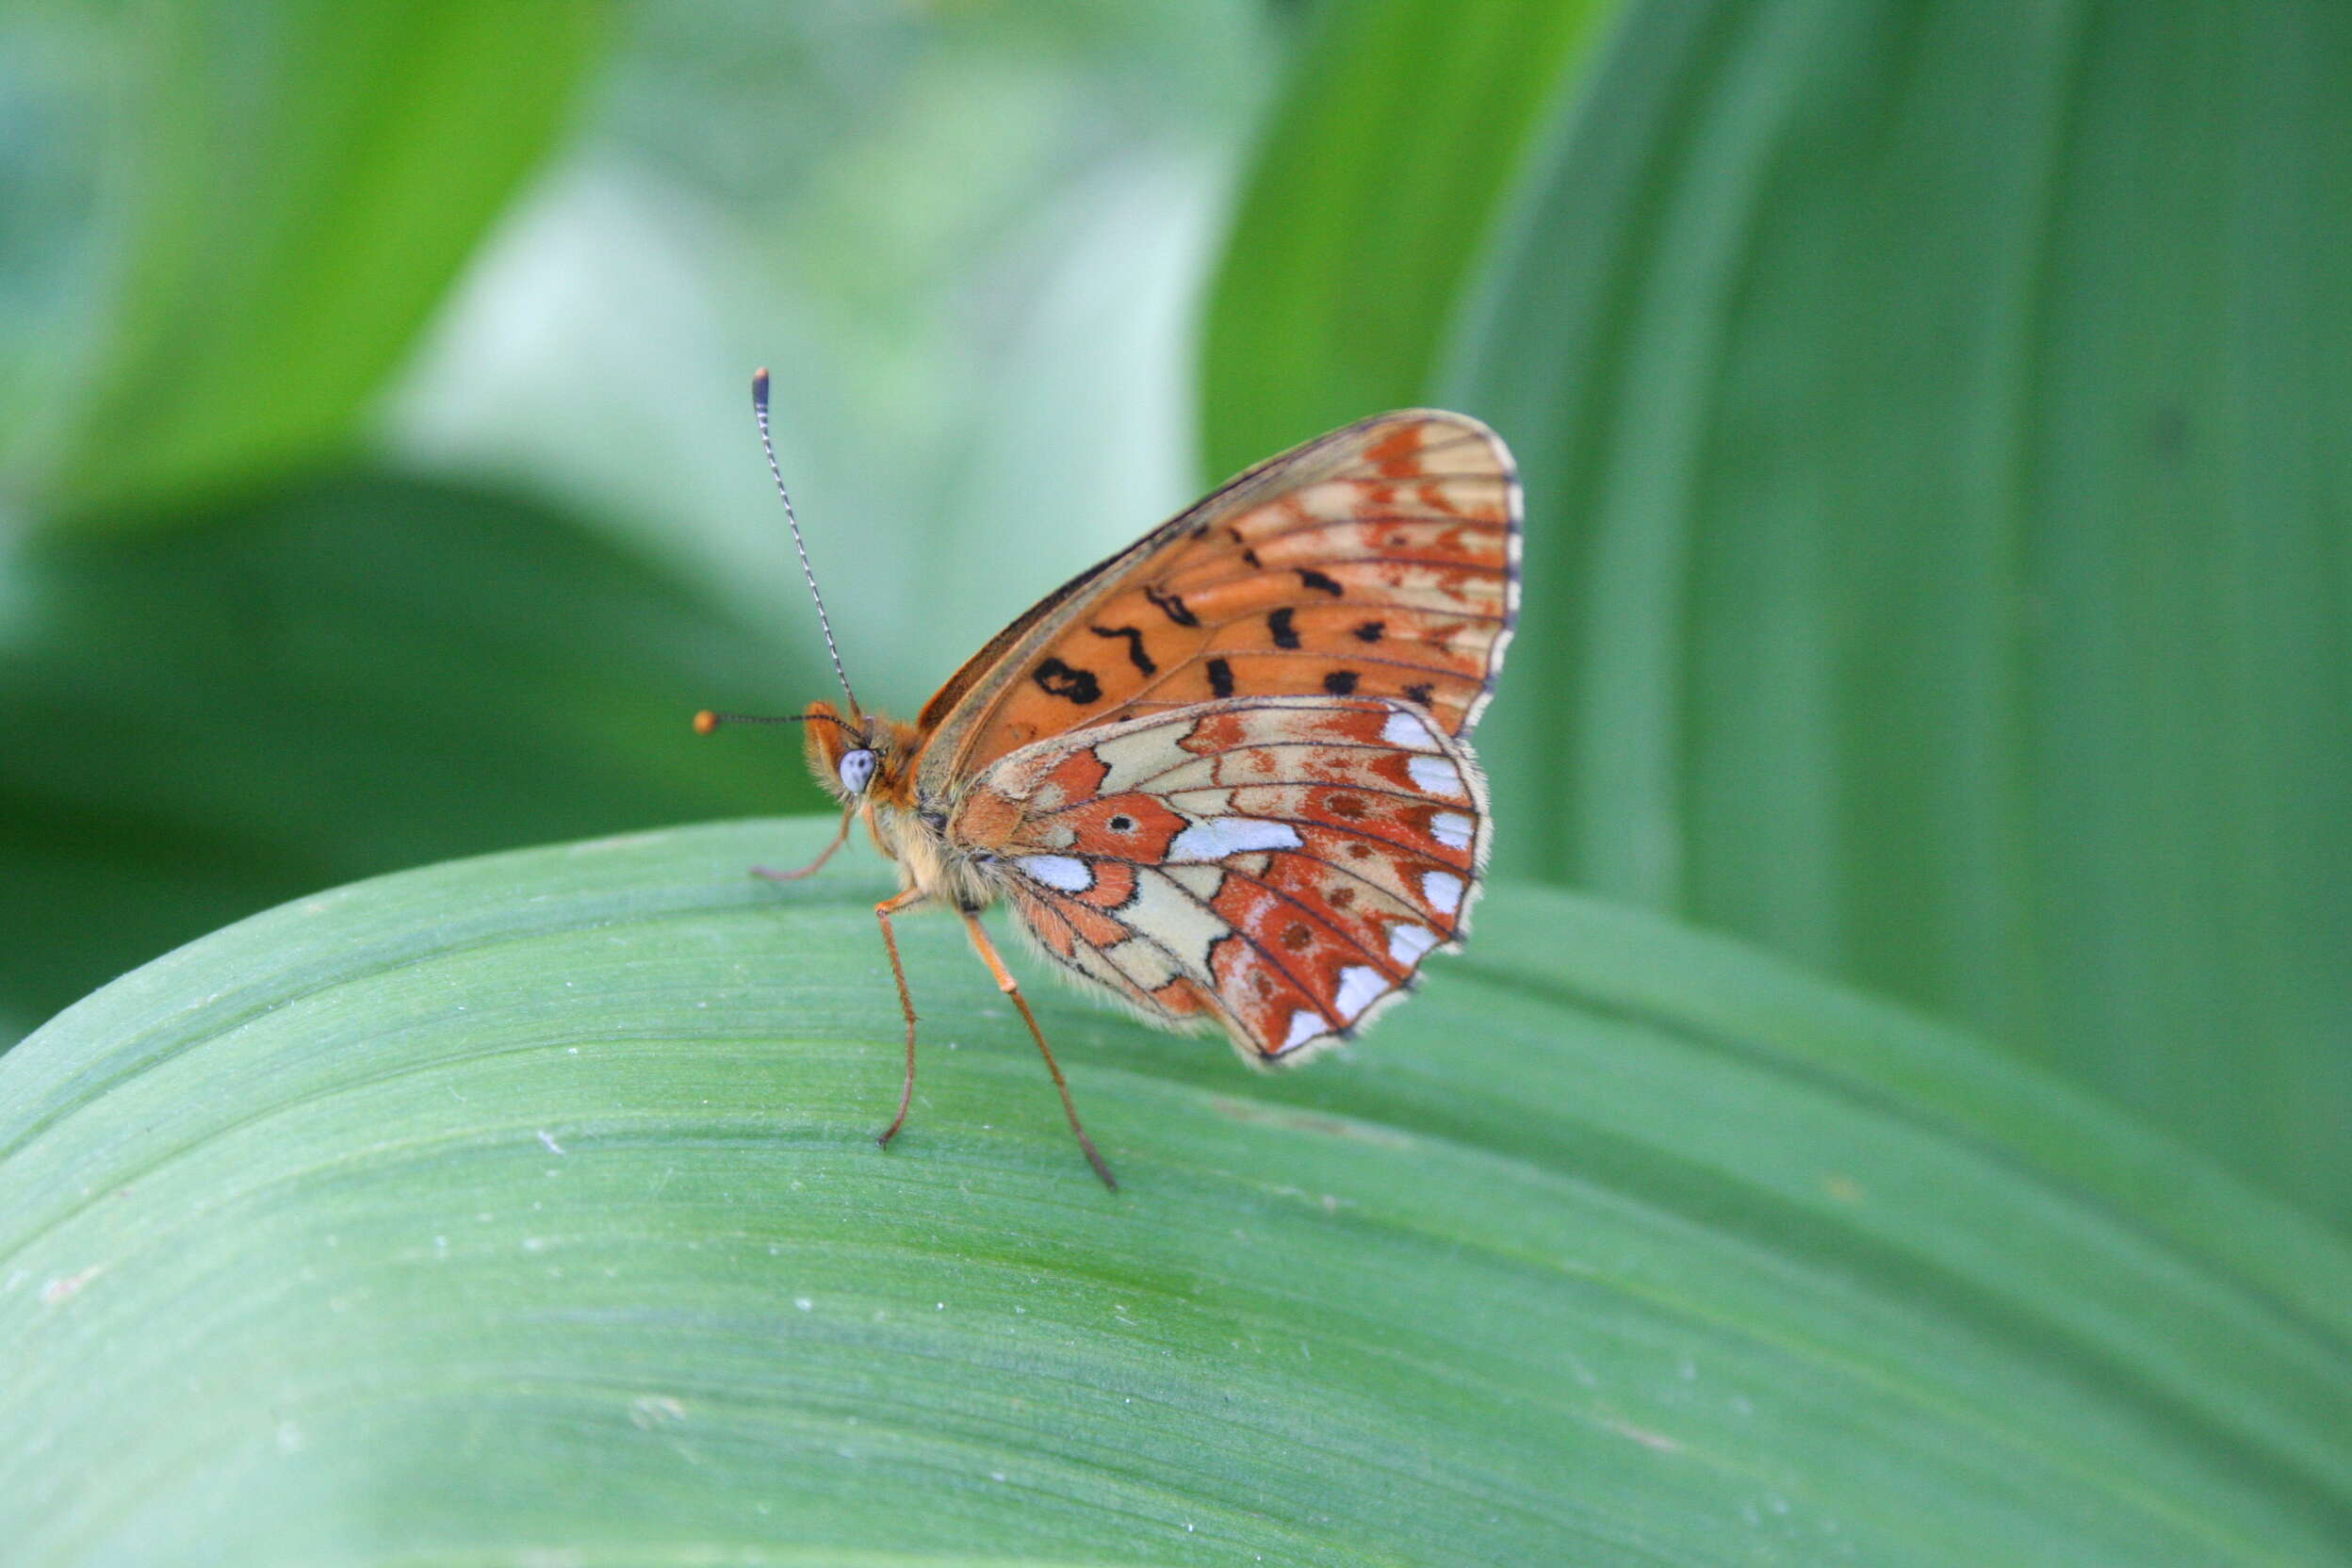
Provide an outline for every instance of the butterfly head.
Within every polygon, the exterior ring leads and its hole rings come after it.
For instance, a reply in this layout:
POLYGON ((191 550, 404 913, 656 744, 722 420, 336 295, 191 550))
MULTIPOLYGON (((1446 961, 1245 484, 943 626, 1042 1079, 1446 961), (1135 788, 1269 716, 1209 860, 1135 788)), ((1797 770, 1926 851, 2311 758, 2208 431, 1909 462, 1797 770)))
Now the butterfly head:
POLYGON ((826 701, 813 701, 801 716, 805 726, 805 749, 809 765, 821 784, 844 802, 862 798, 881 773, 892 740, 888 726, 860 713, 845 716, 826 701))

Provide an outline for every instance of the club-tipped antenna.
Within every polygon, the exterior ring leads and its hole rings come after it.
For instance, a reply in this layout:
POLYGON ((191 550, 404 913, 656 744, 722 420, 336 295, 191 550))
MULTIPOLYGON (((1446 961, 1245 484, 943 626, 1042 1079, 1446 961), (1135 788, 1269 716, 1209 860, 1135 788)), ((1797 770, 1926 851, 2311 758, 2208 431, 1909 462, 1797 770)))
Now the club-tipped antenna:
POLYGON ((853 735, 859 733, 853 725, 831 713, 808 713, 782 715, 754 714, 706 710, 695 713, 692 726, 698 734, 709 735, 724 725, 781 725, 815 722, 828 722, 853 735))
POLYGON ((793 508, 772 442, 769 413, 769 371, 763 366, 755 372, 753 389, 755 412, 763 451, 784 509, 807 585, 814 601, 827 652, 854 718, 863 715, 848 681, 793 508))

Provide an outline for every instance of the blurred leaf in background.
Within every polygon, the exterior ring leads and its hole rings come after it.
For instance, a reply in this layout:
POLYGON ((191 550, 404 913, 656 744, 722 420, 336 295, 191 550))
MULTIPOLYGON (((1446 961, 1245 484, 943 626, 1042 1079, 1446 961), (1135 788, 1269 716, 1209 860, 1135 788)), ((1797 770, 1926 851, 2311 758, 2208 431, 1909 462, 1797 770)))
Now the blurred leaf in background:
POLYGON ((99 222, 106 111, 119 91, 109 69, 122 63, 101 17, 78 8, 52 7, 0 9, 0 528, 19 528, 37 453, 58 443, 74 413, 74 392, 93 350, 105 269, 99 222))
POLYGON ((24 130, 0 152, 0 452, 10 510, 0 520, 1 921, 40 932, 0 965, 0 1040, 141 958, 257 907, 368 872, 501 845, 816 801, 792 747, 755 736, 695 746, 682 721, 696 706, 792 707, 829 680, 747 419, 750 368, 776 363, 780 442, 865 689, 909 708, 1000 622, 1189 488, 1186 301, 1285 29, 1250 6, 854 8, 270 4, 30 7, 0 21, 0 122, 24 130))
MULTIPOLYGON (((1292 409, 1417 400, 1458 403, 1494 421, 1520 451, 1530 498, 1527 616, 1482 748, 1495 772, 1502 863, 1757 937, 1826 970, 1966 1020, 2154 1117, 2342 1223, 2352 1212, 2352 12, 2319 4, 1766 6, 1726 3, 1633 7, 1580 100, 1528 74, 1494 78, 1545 112, 1539 154, 1505 182, 1470 160, 1449 195, 1419 195, 1394 246, 1303 241, 1265 183, 1220 276, 1204 400, 1233 421, 1219 456, 1288 432, 1292 409), (1299 297, 1346 302, 1455 277, 1434 355, 1430 321, 1348 312, 1349 353, 1327 352, 1321 318, 1268 331, 1249 282, 1279 267, 1299 297)), ((1350 61, 1369 88, 1391 35, 1436 39, 1415 74, 1438 80, 1492 46, 1437 4, 1345 10, 1260 164, 1299 210, 1368 222, 1364 171, 1316 148, 1460 140, 1451 103, 1392 91, 1383 119, 1316 74, 1350 61)))
POLYGON ((1369 0, 1368 4, 1327 7, 1271 121, 1233 218, 1233 234, 1220 259, 1202 342, 1202 444, 1209 476, 1219 480, 1271 453, 1377 411, 1429 401, 1465 294, 1496 242, 1495 230, 1536 139, 1549 135, 1582 78, 1579 68, 1613 8, 1606 0, 1515 0, 1455 7, 1420 0, 1369 0))
POLYGON ((74 68, 85 101, 63 156, 99 169, 84 234, 61 212, 57 234, 20 236, 51 254, 81 249, 84 269, 87 357, 67 381, 48 449, 16 455, 23 483, 46 520, 166 521, 189 501, 334 452, 494 218, 555 141, 603 35, 601 6, 533 0, 490 8, 416 5, 408 0, 274 0, 269 5, 196 4, 113 8, 109 18, 61 8, 45 39, 37 21, 11 24, 49 44, 41 63, 56 72, 66 30, 97 54, 74 68))
POLYGON ((761 641, 655 571, 538 506, 491 494, 375 476, 289 487, 268 502, 131 538, 52 537, 21 550, 13 574, 21 600, 0 681, 0 845, 9 940, 0 944, 0 992, 35 1013, 64 1005, 141 952, 160 951, 234 912, 346 881, 383 866, 430 862, 482 845, 616 830, 678 815, 738 815, 808 788, 792 749, 692 745, 680 695, 735 679, 761 641))
POLYGON ((495 241, 389 402, 385 438, 404 461, 446 475, 503 475, 562 498, 582 516, 681 568, 745 617, 788 627, 821 672, 806 595, 750 433, 746 384, 756 364, 772 366, 778 449, 863 694, 879 707, 912 712, 954 666, 1039 595, 1193 498, 1192 301, 1285 33, 1253 0, 1175 6, 1035 4, 786 8, 743 3, 633 10, 592 122, 495 241))

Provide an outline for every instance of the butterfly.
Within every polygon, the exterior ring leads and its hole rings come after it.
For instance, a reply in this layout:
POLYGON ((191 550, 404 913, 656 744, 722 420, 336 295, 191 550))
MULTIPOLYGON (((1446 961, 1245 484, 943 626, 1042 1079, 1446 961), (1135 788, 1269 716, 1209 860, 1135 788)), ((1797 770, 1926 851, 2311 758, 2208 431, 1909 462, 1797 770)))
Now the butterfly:
MULTIPOLYGON (((1459 943, 1479 888, 1490 838, 1489 792, 1467 738, 1491 694, 1517 615, 1522 498, 1510 451, 1490 428, 1461 414, 1413 409, 1365 418, 1262 463, 1049 595, 970 658, 908 724, 862 710, 850 690, 820 596, 817 609, 846 706, 820 699, 784 721, 803 723, 808 765, 843 807, 839 831, 816 860, 776 880, 815 874, 860 824, 898 870, 900 890, 874 907, 906 1018, 906 1071, 897 1116, 879 1137, 885 1148, 906 1121, 915 1074, 916 1016, 891 921, 922 906, 949 906, 1036 1039, 1085 1156, 1106 1185, 1118 1184, 1087 1134, 1034 1012, 977 917, 1003 901, 1033 945, 1080 982, 1164 1028, 1220 1028, 1251 1065, 1287 1067, 1353 1037, 1413 987, 1422 961, 1459 943)), ((772 473, 765 370, 755 377, 755 406, 772 473)), ((812 596, 816 586, 787 494, 786 511, 812 596)), ((756 716, 702 712, 698 730, 756 716)))

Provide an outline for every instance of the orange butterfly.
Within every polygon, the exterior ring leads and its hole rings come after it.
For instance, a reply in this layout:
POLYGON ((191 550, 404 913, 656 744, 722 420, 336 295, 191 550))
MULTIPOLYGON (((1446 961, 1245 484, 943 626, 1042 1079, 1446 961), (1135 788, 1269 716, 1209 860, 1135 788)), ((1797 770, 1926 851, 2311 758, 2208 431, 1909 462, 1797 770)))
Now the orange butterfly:
MULTIPOLYGON (((1455 413, 1407 410, 1362 420, 1262 464, 1048 596, 964 664, 909 725, 862 712, 842 676, 847 712, 817 700, 801 714, 811 769, 845 806, 839 833, 812 864, 776 879, 809 875, 827 861, 858 819, 899 871, 901 891, 875 907, 906 1019, 906 1081, 885 1146, 906 1120, 914 1076, 916 1020, 890 920, 922 904, 948 904, 1036 1038, 1085 1154, 1105 1184, 1117 1184, 1083 1126, 1037 1020, 976 916, 1004 898, 1040 951, 1163 1027, 1220 1026, 1253 1065, 1295 1063, 1355 1034, 1409 988, 1424 957, 1458 943, 1478 889, 1490 831, 1488 790, 1466 738, 1490 696, 1517 612, 1521 496, 1509 450, 1484 424, 1455 413)), ((755 380, 755 406, 768 440, 766 371, 755 380)), ((745 716, 702 713, 698 730, 745 716)))

